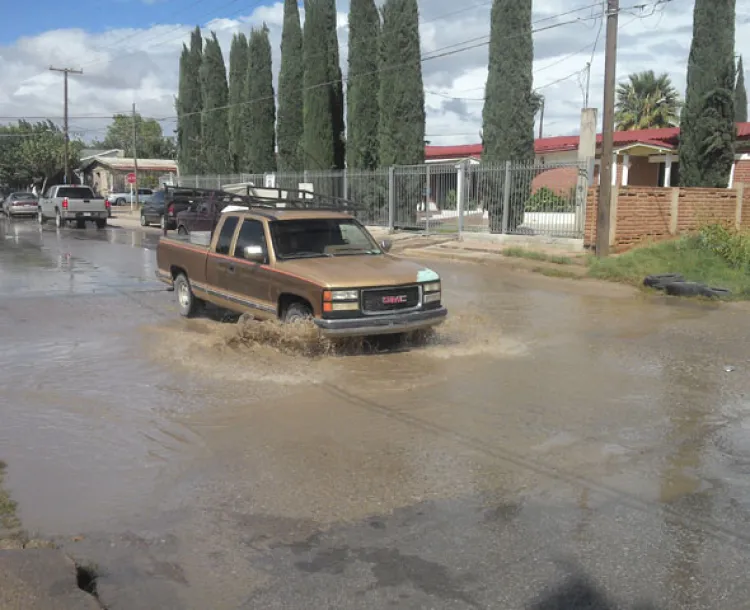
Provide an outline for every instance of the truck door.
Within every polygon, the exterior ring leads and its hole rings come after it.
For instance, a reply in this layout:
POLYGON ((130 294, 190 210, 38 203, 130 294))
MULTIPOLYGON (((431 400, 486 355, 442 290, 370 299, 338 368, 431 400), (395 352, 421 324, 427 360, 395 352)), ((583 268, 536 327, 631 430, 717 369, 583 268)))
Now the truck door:
POLYGON ((206 280, 209 287, 223 293, 228 290, 228 283, 227 276, 229 273, 229 267, 232 262, 230 256, 232 243, 233 243, 236 230, 239 224, 239 217, 235 216, 227 216, 221 226, 219 235, 216 238, 215 250, 209 250, 206 262, 206 280))
POLYGON ((252 309, 258 314, 276 316, 276 304, 271 301, 271 272, 265 264, 268 260, 268 248, 264 225, 261 221, 247 217, 242 222, 233 250, 232 257, 237 261, 229 266, 227 276, 227 288, 233 296, 244 301, 243 305, 252 309), (259 263, 245 260, 245 250, 248 246, 259 247, 264 254, 264 263, 259 263))

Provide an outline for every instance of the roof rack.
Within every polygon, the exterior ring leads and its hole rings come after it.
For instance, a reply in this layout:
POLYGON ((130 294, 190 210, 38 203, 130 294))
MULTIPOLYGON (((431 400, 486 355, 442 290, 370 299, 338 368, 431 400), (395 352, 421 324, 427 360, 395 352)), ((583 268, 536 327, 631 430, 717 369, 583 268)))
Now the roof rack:
POLYGON ((248 202, 255 207, 305 209, 340 211, 356 211, 364 209, 364 206, 351 200, 340 197, 315 192, 305 189, 288 189, 273 187, 257 187, 251 183, 238 183, 240 184, 225 185, 222 189, 224 193, 243 196, 247 198, 248 202))

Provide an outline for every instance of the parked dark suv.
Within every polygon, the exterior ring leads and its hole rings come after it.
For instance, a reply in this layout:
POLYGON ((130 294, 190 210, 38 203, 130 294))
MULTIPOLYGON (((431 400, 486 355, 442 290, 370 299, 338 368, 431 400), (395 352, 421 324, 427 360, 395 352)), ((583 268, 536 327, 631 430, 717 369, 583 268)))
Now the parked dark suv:
POLYGON ((150 200, 142 206, 140 220, 142 226, 148 226, 153 223, 159 224, 162 229, 172 230, 177 228, 176 218, 179 213, 189 208, 195 203, 203 199, 202 189, 196 189, 173 187, 167 187, 153 193, 150 200))

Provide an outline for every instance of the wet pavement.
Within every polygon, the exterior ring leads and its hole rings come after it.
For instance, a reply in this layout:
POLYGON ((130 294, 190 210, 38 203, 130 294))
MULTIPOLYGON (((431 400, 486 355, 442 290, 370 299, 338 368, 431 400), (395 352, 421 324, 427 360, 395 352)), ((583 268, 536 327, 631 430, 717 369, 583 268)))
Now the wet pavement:
POLYGON ((706 304, 640 295, 622 286, 562 280, 463 263, 429 262, 442 275, 450 319, 429 344, 320 354, 309 338, 275 326, 222 320, 220 315, 188 321, 179 318, 173 295, 154 280, 156 233, 115 229, 63 229, 0 221, 0 384, 0 458, 8 463, 7 482, 26 528, 54 536, 74 558, 98 566, 100 596, 109 609, 448 608, 744 608, 750 592, 745 566, 750 558, 750 367, 748 307, 740 304, 706 304))

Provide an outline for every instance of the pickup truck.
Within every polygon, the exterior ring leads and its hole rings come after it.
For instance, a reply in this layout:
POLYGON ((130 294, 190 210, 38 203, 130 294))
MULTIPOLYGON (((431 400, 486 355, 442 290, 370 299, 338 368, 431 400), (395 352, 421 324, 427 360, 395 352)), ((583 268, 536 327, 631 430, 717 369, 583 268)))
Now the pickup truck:
POLYGON ((49 219, 54 219, 57 227, 62 228, 66 222, 75 221, 78 228, 85 228, 85 221, 94 221, 100 230, 106 226, 110 211, 109 202, 103 198, 95 196, 91 188, 87 186, 69 185, 56 185, 48 188, 43 196, 39 199, 38 214, 38 220, 41 225, 49 219))
POLYGON ((379 244, 357 220, 346 213, 316 209, 242 207, 232 205, 224 209, 214 230, 205 235, 204 246, 198 243, 200 235, 161 237, 157 249, 157 277, 176 292, 180 315, 187 317, 195 315, 206 302, 239 313, 248 313, 259 319, 279 319, 287 324, 311 318, 323 335, 332 337, 363 336, 405 333, 441 324, 448 312, 441 302, 441 282, 437 273, 418 264, 389 255, 390 243, 386 241, 379 244))

